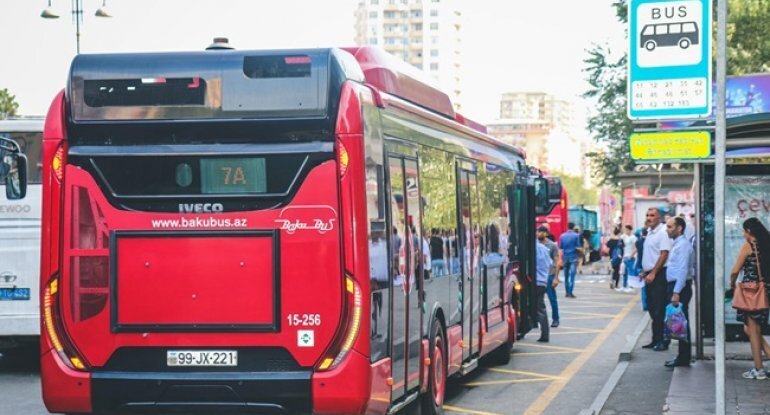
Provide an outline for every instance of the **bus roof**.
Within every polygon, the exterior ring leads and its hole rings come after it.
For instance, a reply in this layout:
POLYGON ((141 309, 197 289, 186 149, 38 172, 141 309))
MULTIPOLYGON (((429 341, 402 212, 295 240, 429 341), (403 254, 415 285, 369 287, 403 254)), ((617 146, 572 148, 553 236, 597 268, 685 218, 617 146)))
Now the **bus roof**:
POLYGON ((110 54, 84 54, 76 56, 72 63, 67 93, 73 122, 110 121, 241 119, 312 118, 326 118, 334 104, 330 99, 341 80, 350 79, 362 82, 364 78, 359 67, 351 56, 338 49, 301 49, 297 50, 262 50, 258 51, 214 50, 190 52, 110 54))

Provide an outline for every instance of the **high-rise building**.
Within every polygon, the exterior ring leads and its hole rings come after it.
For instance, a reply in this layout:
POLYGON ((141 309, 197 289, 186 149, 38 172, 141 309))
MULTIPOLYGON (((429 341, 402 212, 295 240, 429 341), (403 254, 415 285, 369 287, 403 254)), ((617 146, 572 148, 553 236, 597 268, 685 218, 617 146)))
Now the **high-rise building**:
POLYGON ((431 75, 438 87, 449 94, 457 110, 461 109, 460 70, 462 19, 460 0, 362 0, 356 9, 356 43, 361 46, 367 45, 379 47, 431 75))
POLYGON ((590 184, 590 174, 588 162, 584 155, 589 150, 589 144, 576 133, 573 108, 570 102, 542 92, 511 92, 502 94, 500 105, 500 118, 487 125, 489 134, 507 143, 523 147, 527 153, 528 163, 550 171, 557 171, 584 178, 585 183, 590 184))

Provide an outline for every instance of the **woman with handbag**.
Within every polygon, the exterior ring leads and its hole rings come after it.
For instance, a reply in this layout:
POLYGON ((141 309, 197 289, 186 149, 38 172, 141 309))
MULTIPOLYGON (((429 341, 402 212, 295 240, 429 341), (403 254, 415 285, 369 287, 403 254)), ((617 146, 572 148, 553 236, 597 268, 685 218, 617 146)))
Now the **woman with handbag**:
POLYGON ((743 222, 744 236, 746 241, 741 248, 730 276, 731 289, 734 290, 733 307, 737 310, 738 320, 744 322, 744 331, 749 337, 754 364, 754 368, 744 373, 743 377, 749 379, 767 379, 767 374, 763 368, 762 357, 762 352, 770 359, 770 346, 762 336, 761 327, 768 323, 768 312, 770 301, 767 296, 770 289, 770 280, 763 272, 763 268, 770 266, 770 234, 765 226, 756 218, 750 218, 743 222), (743 270, 743 276, 740 283, 736 283, 738 275, 743 270))

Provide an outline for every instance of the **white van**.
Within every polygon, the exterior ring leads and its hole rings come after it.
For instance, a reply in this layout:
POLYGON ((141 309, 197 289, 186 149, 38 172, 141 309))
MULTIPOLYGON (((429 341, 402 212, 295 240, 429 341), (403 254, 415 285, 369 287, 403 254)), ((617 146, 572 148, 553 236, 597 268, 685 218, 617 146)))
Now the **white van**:
POLYGON ((7 350, 38 341, 39 331, 39 280, 41 219, 42 133, 45 119, 37 117, 5 120, 0 120, 0 137, 13 139, 28 157, 27 170, 28 187, 26 197, 19 200, 9 200, 6 196, 5 182, 0 182, 0 350, 7 350))

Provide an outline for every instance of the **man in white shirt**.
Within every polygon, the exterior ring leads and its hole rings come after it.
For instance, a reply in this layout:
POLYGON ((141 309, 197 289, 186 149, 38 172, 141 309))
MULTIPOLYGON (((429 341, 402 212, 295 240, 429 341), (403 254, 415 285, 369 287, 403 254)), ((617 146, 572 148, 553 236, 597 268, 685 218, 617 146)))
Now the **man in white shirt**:
POLYGON ((637 239, 633 232, 633 228, 629 225, 625 225, 624 229, 624 233, 621 237, 624 244, 623 261, 624 265, 623 282, 623 290, 628 290, 628 279, 629 275, 636 276, 635 263, 635 246, 637 239))
MULTIPOLYGON (((669 255, 666 275, 667 279, 667 296, 673 306, 682 305, 683 311, 689 323, 689 302, 692 296, 692 272, 693 250, 689 241, 685 235, 686 223, 681 217, 674 217, 667 222, 666 229, 669 236, 674 242, 669 255)), ((691 349, 688 324, 687 340, 679 340, 678 354, 675 359, 670 360, 665 363, 666 367, 689 366, 691 358, 691 349)))
POLYGON ((642 347, 660 351, 667 350, 668 346, 664 341, 663 336, 665 313, 665 308, 668 303, 666 296, 667 285, 666 272, 666 267, 671 246, 671 241, 666 231, 665 225, 661 221, 661 215, 658 208, 649 208, 646 215, 646 221, 649 227, 649 231, 645 240, 642 258, 642 271, 641 275, 645 280, 646 284, 645 289, 648 308, 652 321, 652 342, 642 347))

